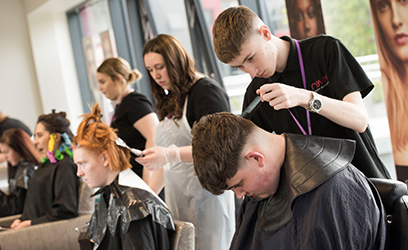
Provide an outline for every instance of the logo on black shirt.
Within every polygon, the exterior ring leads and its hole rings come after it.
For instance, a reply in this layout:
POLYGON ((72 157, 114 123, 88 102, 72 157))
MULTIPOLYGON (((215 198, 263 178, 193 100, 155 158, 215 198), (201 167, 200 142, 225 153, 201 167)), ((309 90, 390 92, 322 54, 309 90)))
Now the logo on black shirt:
POLYGON ((326 75, 322 76, 321 80, 317 80, 317 81, 311 84, 311 88, 313 91, 317 91, 316 90, 324 88, 329 82, 328 77, 329 76, 326 75))

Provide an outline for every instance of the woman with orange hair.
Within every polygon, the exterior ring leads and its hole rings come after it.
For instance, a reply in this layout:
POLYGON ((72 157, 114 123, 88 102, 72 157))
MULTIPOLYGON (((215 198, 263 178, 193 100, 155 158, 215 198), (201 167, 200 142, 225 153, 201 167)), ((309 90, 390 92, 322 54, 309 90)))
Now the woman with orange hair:
POLYGON ((84 119, 79 125, 73 146, 74 160, 78 167, 77 175, 91 188, 100 188, 95 194, 101 194, 100 200, 92 216, 88 230, 91 243, 95 249, 170 249, 169 238, 175 229, 170 212, 165 204, 131 168, 129 160, 131 150, 116 134, 114 130, 101 121, 101 111, 97 103, 92 109, 92 114, 85 114, 84 119))
POLYGON ((26 194, 28 187, 28 183, 34 171, 34 167, 40 163, 40 157, 34 147, 34 145, 29 136, 24 130, 17 128, 10 128, 4 132, 0 139, 0 151, 4 154, 8 164, 8 172, 9 194, 6 194, 0 191, 0 217, 12 215, 21 213, 23 210, 26 194))

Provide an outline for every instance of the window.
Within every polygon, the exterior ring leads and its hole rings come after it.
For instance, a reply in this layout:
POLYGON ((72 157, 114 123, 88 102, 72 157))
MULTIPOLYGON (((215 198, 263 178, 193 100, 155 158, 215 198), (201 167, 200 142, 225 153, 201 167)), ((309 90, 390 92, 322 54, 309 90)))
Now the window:
MULTIPOLYGON (((77 63, 82 60, 85 60, 86 76, 84 77, 79 76, 81 85, 86 85, 88 85, 89 95, 87 98, 83 96, 83 100, 87 105, 93 102, 98 102, 104 115, 103 118, 106 123, 110 125, 110 119, 113 113, 113 108, 110 101, 98 90, 98 83, 96 77, 96 68, 102 63, 105 58, 112 57, 118 57, 117 52, 108 4, 108 0, 96 0, 86 2, 68 14, 69 19, 77 18, 79 25, 75 35, 73 32, 74 27, 70 27, 72 36, 81 42, 82 54, 75 53, 77 63)), ((80 89, 86 88, 84 86, 80 89)))

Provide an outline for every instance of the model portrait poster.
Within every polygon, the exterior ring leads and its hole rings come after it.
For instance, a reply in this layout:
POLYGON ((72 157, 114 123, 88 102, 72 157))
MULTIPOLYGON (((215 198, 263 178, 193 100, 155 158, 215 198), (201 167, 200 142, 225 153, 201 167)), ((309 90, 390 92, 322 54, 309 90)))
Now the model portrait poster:
POLYGON ((405 2, 396 0, 382 1, 374 0, 370 0, 371 13, 373 24, 376 44, 380 67, 383 90, 390 130, 392 147, 394 160, 396 167, 397 178, 402 181, 408 182, 408 99, 408 6, 405 2))
POLYGON ((289 22, 289 26, 291 37, 295 39, 300 40, 315 36, 321 34, 325 34, 325 29, 322 11, 320 0, 286 0, 286 4, 287 14, 289 22))

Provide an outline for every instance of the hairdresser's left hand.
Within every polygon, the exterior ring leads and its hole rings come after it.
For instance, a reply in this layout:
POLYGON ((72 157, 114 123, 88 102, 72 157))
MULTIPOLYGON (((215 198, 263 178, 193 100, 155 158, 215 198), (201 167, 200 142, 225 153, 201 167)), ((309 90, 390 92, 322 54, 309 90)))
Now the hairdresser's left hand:
POLYGON ((174 145, 172 145, 168 147, 155 147, 149 148, 143 151, 142 153, 143 157, 138 157, 135 159, 139 164, 143 165, 146 169, 154 171, 155 170, 161 169, 164 165, 170 162, 174 164, 175 163, 177 163, 181 161, 179 148, 174 145))
POLYGON ((268 103, 276 110, 285 109, 294 107, 299 106, 306 108, 308 107, 308 103, 311 99, 312 95, 311 92, 300 88, 298 88, 281 83, 269 83, 261 86, 256 92, 260 96, 262 101, 270 102, 268 103))

